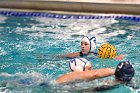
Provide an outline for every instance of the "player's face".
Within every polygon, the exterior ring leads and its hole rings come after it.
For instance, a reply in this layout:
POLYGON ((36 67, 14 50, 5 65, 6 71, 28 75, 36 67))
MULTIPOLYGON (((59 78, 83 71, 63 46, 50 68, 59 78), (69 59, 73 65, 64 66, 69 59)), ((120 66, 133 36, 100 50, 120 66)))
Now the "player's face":
POLYGON ((88 54, 90 50, 90 44, 86 42, 82 41, 81 44, 81 50, 83 54, 88 54))

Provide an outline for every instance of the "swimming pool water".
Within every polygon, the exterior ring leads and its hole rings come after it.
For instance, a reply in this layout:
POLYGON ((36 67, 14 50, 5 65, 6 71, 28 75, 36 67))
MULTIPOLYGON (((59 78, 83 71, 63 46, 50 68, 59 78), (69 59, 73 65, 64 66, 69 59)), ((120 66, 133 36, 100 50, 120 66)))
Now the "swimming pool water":
MULTIPOLYGON (((140 56, 140 22, 133 20, 123 19, 112 17, 89 19, 70 17, 65 19, 61 18, 54 18, 35 16, 29 17, 31 16, 12 16, 0 15, 0 93, 39 93, 37 92, 44 93, 76 93, 83 92, 85 88, 89 91, 86 92, 92 93, 99 92, 88 89, 94 86, 98 86, 103 84, 102 79, 89 82, 82 82, 77 84, 71 85, 58 86, 54 84, 53 80, 59 76, 70 71, 68 67, 68 63, 69 59, 60 57, 60 55, 67 54, 65 53, 80 51, 80 42, 81 38, 85 35, 92 36, 96 36, 97 40, 97 48, 104 43, 109 43, 115 45, 118 54, 128 54, 122 61, 128 60, 133 64, 136 71, 135 76, 132 81, 136 83, 136 86, 139 86, 140 68, 139 66, 140 64, 139 60, 140 56), (43 81, 46 84, 42 84, 43 81)), ((115 67, 119 61, 108 59, 100 59, 90 56, 86 58, 92 63, 93 69, 105 67, 115 67)), ((105 93, 111 92, 112 93, 140 93, 139 88, 135 89, 131 89, 131 87, 120 85, 102 92, 105 93)), ((113 79, 113 76, 104 79, 113 79)))

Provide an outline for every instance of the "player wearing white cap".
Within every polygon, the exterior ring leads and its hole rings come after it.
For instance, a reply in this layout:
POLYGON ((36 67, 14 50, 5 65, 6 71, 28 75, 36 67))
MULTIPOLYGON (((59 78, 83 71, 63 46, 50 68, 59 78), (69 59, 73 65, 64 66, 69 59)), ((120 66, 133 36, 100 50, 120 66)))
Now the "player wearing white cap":
MULTIPOLYGON (((96 45, 96 37, 92 37, 90 38, 86 36, 84 36, 81 41, 81 51, 79 52, 69 53, 65 55, 65 56, 69 58, 73 58, 78 56, 83 57, 88 55, 91 54, 96 57, 97 57, 98 53, 96 51, 95 53, 96 45)), ((125 56, 127 55, 123 55, 121 54, 119 55, 118 55, 113 59, 118 60, 122 60, 124 57, 125 56)))
POLYGON ((78 56, 83 57, 83 56, 87 56, 88 54, 93 53, 93 55, 95 55, 96 57, 97 53, 95 53, 96 45, 96 39, 97 38, 93 37, 90 38, 86 36, 82 38, 81 43, 81 51, 79 52, 70 53, 65 55, 66 57, 71 58, 78 56))

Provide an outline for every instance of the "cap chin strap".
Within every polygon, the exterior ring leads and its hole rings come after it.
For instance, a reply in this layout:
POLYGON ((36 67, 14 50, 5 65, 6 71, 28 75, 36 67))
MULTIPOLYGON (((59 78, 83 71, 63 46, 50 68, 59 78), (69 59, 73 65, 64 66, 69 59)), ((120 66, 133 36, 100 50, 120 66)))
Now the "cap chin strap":
POLYGON ((83 63, 84 61, 83 71, 85 71, 85 69, 86 63, 89 61, 85 61, 81 59, 80 59, 83 63))
POLYGON ((83 67, 79 66, 77 66, 76 61, 76 59, 71 59, 71 63, 74 63, 75 67, 74 70, 71 68, 70 64, 69 62, 69 66, 72 72, 75 71, 73 70, 80 71, 85 71, 85 67, 88 61, 85 61, 80 58, 78 59, 80 60, 84 63, 83 67))

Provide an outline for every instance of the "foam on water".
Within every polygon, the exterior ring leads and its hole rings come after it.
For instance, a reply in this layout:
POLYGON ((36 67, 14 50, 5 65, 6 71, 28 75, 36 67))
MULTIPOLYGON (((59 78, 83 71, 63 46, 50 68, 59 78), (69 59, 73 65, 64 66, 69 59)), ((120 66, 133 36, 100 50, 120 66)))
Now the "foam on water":
POLYGON ((0 55, 6 55, 7 54, 3 49, 2 50, 0 46, 0 55))

